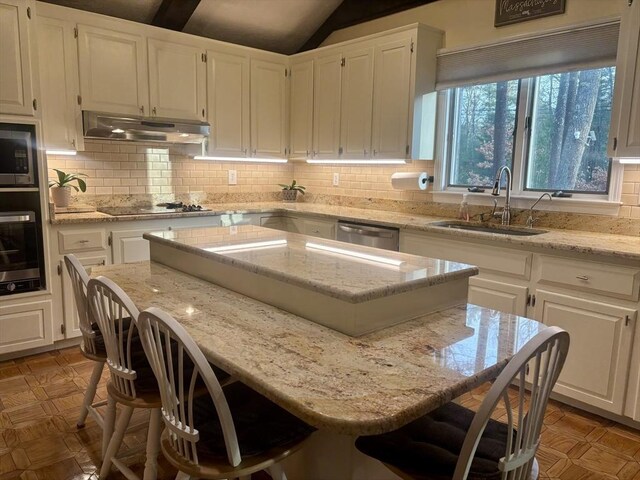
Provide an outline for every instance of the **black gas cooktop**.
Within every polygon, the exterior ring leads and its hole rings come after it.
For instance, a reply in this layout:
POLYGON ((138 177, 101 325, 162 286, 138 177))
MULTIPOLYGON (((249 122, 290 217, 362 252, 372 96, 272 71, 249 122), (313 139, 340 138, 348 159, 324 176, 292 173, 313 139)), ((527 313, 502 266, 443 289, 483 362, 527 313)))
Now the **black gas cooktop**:
POLYGON ((114 216, 137 215, 156 214, 179 213, 206 212, 211 210, 198 205, 192 204, 184 204, 180 201, 175 203, 168 203, 155 206, 137 206, 115 207, 102 207, 97 209, 99 212, 114 216))

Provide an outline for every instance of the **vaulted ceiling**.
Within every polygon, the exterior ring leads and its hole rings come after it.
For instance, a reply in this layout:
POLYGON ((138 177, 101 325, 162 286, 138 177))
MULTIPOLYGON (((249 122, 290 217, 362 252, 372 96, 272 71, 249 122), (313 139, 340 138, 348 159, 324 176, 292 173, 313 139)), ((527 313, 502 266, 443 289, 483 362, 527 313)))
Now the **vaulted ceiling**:
POLYGON ((437 0, 134 0, 43 0, 52 3, 179 31, 261 49, 287 54, 315 48, 335 30, 431 2, 437 0))

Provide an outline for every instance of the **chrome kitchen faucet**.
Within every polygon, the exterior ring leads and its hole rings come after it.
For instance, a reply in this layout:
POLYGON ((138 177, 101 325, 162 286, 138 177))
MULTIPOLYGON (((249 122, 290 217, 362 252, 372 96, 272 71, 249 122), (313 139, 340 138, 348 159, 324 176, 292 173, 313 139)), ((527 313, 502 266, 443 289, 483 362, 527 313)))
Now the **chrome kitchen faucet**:
POLYGON ((502 174, 506 172, 507 183, 506 187, 505 202, 503 209, 494 213, 494 217, 501 217, 501 225, 510 225, 511 216, 510 207, 510 199, 512 184, 512 173, 508 166, 501 167, 496 176, 492 194, 494 196, 499 196, 500 192, 500 183, 502 178, 502 174))

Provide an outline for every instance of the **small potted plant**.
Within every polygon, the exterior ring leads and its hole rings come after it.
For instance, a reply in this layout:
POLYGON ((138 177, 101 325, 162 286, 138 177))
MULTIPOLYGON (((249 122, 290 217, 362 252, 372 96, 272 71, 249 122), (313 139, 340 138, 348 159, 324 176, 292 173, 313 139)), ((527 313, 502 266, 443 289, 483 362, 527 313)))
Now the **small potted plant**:
POLYGON ((51 189, 51 194, 55 207, 66 207, 69 205, 71 193, 71 187, 78 191, 86 192, 86 183, 81 177, 86 177, 86 174, 74 173, 66 173, 57 169, 52 169, 57 173, 58 179, 49 181, 49 186, 51 189), (73 181, 77 182, 77 186, 72 184, 73 181))
POLYGON ((295 202, 297 197, 297 193, 300 192, 303 196, 305 193, 305 187, 297 184, 295 178, 290 185, 283 184, 279 184, 280 187, 282 187, 283 200, 286 202, 295 202))

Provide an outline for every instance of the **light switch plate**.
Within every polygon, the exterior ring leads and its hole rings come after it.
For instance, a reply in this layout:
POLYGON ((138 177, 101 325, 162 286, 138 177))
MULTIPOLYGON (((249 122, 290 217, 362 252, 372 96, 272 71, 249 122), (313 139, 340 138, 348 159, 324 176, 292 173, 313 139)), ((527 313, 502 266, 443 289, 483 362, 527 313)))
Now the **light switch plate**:
POLYGON ((339 184, 339 172, 338 174, 337 172, 333 174, 333 186, 338 186, 339 184))
POLYGON ((237 185, 237 170, 229 170, 228 173, 228 184, 231 185, 237 185))

